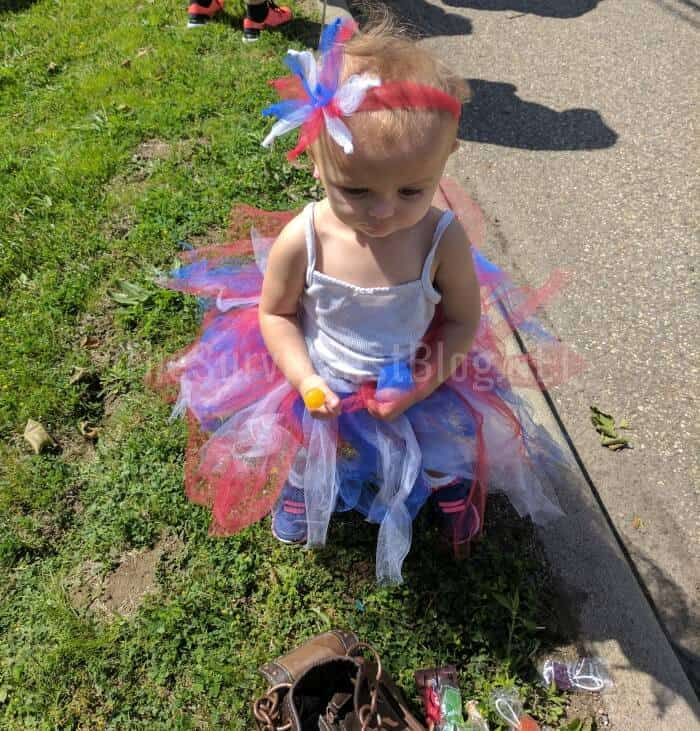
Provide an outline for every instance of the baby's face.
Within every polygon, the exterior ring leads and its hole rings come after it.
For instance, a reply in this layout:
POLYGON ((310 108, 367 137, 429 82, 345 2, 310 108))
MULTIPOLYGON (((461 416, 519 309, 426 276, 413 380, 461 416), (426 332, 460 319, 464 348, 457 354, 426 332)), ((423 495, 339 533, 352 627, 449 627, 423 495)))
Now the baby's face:
POLYGON ((392 144, 380 150, 378 145, 363 146, 357 139, 354 152, 338 162, 327 159, 317 159, 316 165, 332 210, 340 221, 356 231, 372 238, 383 238, 418 224, 430 209, 433 196, 440 180, 449 154, 456 148, 453 125, 442 125, 436 130, 436 134, 425 134, 423 140, 408 141, 404 144, 392 144))

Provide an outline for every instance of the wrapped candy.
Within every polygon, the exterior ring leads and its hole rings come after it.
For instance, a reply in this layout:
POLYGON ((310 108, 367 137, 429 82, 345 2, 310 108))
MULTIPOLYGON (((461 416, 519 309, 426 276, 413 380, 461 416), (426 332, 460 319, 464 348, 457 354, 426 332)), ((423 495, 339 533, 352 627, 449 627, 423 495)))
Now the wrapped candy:
POLYGON ((468 717, 465 721, 462 711, 462 700, 459 688, 457 671, 453 665, 439 668, 417 671, 415 675, 417 685, 423 696, 426 717, 431 731, 488 731, 488 725, 480 714, 474 702, 467 703, 468 717))
POLYGON ((491 703, 495 711, 501 720, 508 724, 510 728, 516 731, 539 731, 539 726, 530 716, 525 713, 518 692, 515 688, 499 688, 494 691, 491 696, 491 703))
POLYGON ((599 658, 583 657, 571 662, 561 661, 550 658, 545 660, 540 671, 545 684, 549 685, 554 684, 558 690, 569 691, 602 692, 613 687, 613 682, 605 661, 599 658))

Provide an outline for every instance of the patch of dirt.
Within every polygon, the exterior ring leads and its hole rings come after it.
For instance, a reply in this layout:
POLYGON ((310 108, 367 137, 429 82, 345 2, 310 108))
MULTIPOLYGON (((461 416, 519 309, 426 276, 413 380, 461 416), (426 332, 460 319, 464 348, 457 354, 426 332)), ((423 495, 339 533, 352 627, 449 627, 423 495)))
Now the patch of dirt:
MULTIPOLYGON (((594 728, 598 731, 613 731, 614 727, 609 718, 600 695, 591 693, 570 693, 567 698, 568 704, 565 717, 559 720, 557 728, 566 726, 576 720, 583 722, 582 731, 589 731, 594 728)), ((557 731, 554 727, 544 725, 541 731, 557 731)))
POLYGON ((185 139, 172 143, 156 138, 142 142, 133 153, 127 170, 116 175, 107 186, 107 195, 121 202, 120 210, 114 213, 102 226, 102 232, 105 238, 118 239, 126 238, 137 221, 135 204, 142 196, 147 186, 147 181, 160 161, 171 159, 187 164, 198 148, 208 147, 212 142, 206 137, 192 139, 185 139))
POLYGON ((614 729, 612 725, 603 704, 600 694, 588 693, 571 693, 569 697, 566 720, 571 722, 575 719, 594 719, 596 724, 597 731, 605 731, 614 729))
POLYGON ((96 458, 95 439, 88 438, 79 432, 78 428, 71 428, 69 427, 62 430, 56 435, 56 439, 61 449, 61 456, 66 461, 72 461, 91 462, 96 458))
POLYGON ((156 160, 165 160, 171 157, 177 157, 184 160, 190 159, 197 148, 208 147, 211 143, 210 139, 206 137, 201 137, 193 139, 183 139, 172 143, 157 139, 153 139, 145 141, 138 146, 131 159, 137 163, 145 161, 156 160))
POLYGON ((193 157, 195 149, 210 146, 210 139, 203 137, 194 139, 185 139, 172 143, 157 139, 153 139, 142 142, 136 149, 132 157, 134 168, 128 176, 130 180, 139 181, 149 177, 158 162, 170 159, 175 159, 179 162, 187 162, 193 157))
POLYGON ((116 214, 105 222, 102 227, 102 233, 106 238, 113 239, 122 239, 126 238, 133 227, 135 223, 135 215, 133 209, 129 209, 116 214))
POLYGON ((145 160, 164 160, 171 156, 172 146, 170 143, 156 139, 145 141, 138 146, 132 158, 133 162, 139 162, 145 160))
MULTIPOLYGON (((133 341, 122 342, 115 333, 114 316, 117 306, 107 292, 92 311, 84 314, 77 326, 77 340, 80 347, 88 353, 92 366, 98 377, 106 372, 112 364, 116 363, 119 358, 126 355, 130 368, 137 368, 145 364, 148 357, 133 341)), ((109 414, 112 409, 108 408, 112 399, 110 395, 109 384, 102 383, 104 402, 104 412, 109 414)))
POLYGON ((215 226, 208 229, 205 233, 189 236, 187 242, 195 248, 198 248, 210 246, 217 246, 226 243, 229 239, 227 229, 215 226))
POLYGON ((156 576, 157 567, 164 555, 178 553, 184 545, 177 536, 168 535, 160 539, 154 547, 149 549, 132 550, 122 556, 118 568, 104 575, 104 565, 99 562, 87 561, 69 582, 68 591, 72 605, 77 609, 88 609, 102 616, 108 621, 117 616, 129 618, 137 612, 145 596, 159 591, 156 576))
POLYGON ((172 153, 172 146, 170 143, 156 139, 143 142, 139 145, 132 156, 130 169, 125 178, 129 183, 139 183, 145 181, 152 173, 159 162, 169 159, 172 153))

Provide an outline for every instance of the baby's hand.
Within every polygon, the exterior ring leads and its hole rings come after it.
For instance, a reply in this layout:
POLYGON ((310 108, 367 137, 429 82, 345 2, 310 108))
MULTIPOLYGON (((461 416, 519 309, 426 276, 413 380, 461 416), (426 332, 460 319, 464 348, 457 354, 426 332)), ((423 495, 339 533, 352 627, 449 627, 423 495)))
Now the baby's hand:
POLYGON ((299 390, 305 403, 306 407, 311 415, 316 418, 326 419, 338 416, 342 410, 341 400, 328 386, 324 380, 318 375, 313 375, 306 378, 301 382, 299 390))
POLYGON ((370 399, 367 403, 367 410, 373 417, 387 421, 392 421, 402 414, 408 409, 420 400, 419 396, 416 389, 397 394, 392 400, 385 400, 385 395, 378 399, 370 399))

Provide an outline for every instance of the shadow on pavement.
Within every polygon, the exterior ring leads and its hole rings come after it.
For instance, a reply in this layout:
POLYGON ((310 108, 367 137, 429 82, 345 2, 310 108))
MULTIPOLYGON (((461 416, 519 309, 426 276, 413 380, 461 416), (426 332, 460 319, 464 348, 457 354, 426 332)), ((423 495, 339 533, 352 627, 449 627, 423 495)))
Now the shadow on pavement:
MULTIPOLYGON (((644 616, 648 604, 660 626, 665 626, 677 636, 686 637, 696 630, 700 619, 690 597, 647 556, 643 558, 645 579, 642 583, 634 573, 630 560, 620 553, 620 547, 602 513, 591 500, 592 489, 582 473, 560 474, 557 493, 566 517, 538 531, 548 555, 556 553, 555 583, 565 626, 570 618, 578 618, 577 625, 570 626, 570 630, 579 630, 588 643, 616 641, 625 660, 624 666, 649 677, 657 713, 661 723, 677 697, 683 697, 691 709, 697 709, 697 699, 691 686, 697 691, 698 657, 669 639, 690 684, 668 665, 668 656, 655 643, 655 637, 646 635, 644 629, 654 631, 652 619, 644 616), (649 591, 642 588, 643 598, 639 596, 640 585, 650 587, 655 581, 667 599, 662 612, 649 598, 649 591)), ((586 654, 591 648, 580 642, 579 653, 586 654)), ((617 668, 614 662, 611 666, 613 678, 617 668)))
POLYGON ((508 11, 554 18, 573 18, 581 16, 595 9, 601 0, 444 0, 446 5, 477 10, 490 11, 508 11))
POLYGON ((467 79, 472 91, 472 100, 463 106, 458 135, 459 139, 530 150, 566 150, 603 149, 613 146, 619 136, 604 123, 599 113, 588 109, 570 109, 558 112, 543 105, 522 100, 516 95, 517 87, 513 84, 475 79, 467 79))
POLYGON ((674 16, 678 19, 687 23, 695 28, 700 28, 700 22, 693 13, 700 13, 700 4, 695 0, 675 0, 675 5, 672 0, 654 0, 655 4, 664 11, 674 16))
POLYGON ((670 640, 696 692, 700 693, 700 656, 686 646, 691 643, 700 626, 700 610, 683 588, 668 578, 650 556, 643 553, 636 547, 632 558, 639 568, 649 592, 653 596, 665 596, 665 602, 661 611, 664 623, 668 628, 671 635, 670 640))
MULTIPOLYGON (((446 35, 468 35, 472 33, 472 24, 470 20, 460 15, 447 12, 441 8, 428 2, 411 0, 408 5, 402 0, 385 0, 382 4, 390 11, 393 16, 410 29, 411 35, 416 38, 422 38, 446 35)), ((354 3, 350 0, 350 11, 361 27, 366 19, 365 10, 370 6, 366 6, 363 0, 358 0, 354 3)))

